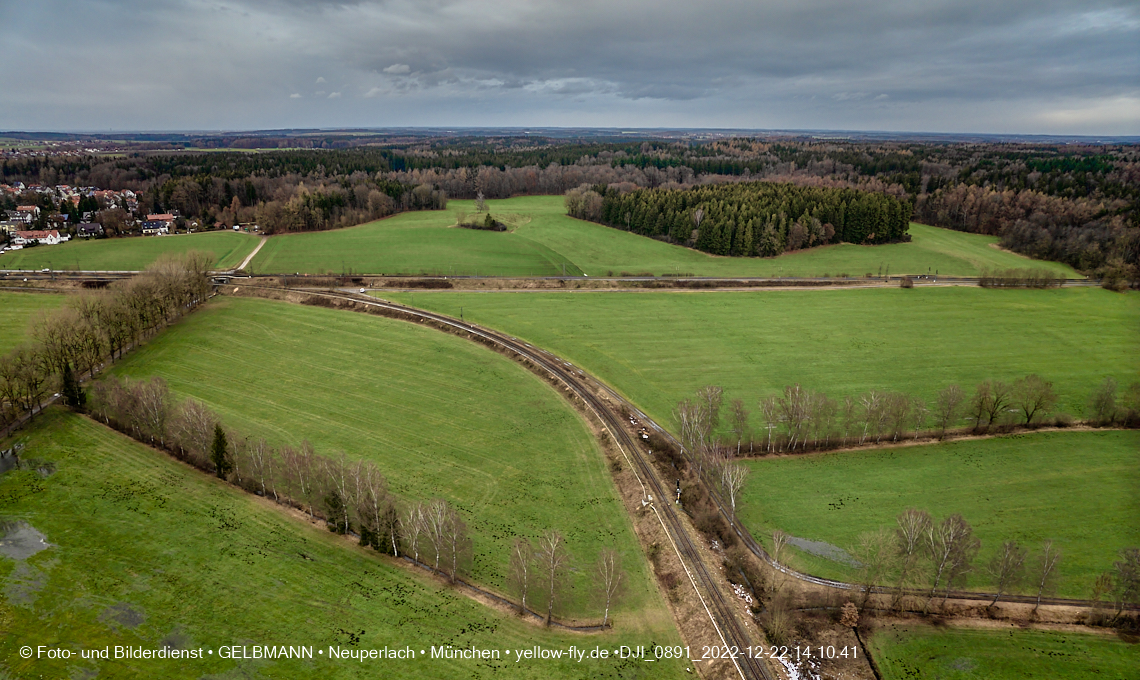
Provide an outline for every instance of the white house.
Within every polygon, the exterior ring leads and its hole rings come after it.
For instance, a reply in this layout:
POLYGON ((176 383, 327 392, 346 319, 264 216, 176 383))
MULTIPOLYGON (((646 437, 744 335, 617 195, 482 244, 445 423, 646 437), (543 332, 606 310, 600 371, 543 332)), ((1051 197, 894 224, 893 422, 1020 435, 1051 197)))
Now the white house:
POLYGON ((42 231, 15 231, 12 237, 12 244, 22 246, 33 242, 37 242, 42 245, 55 245, 65 241, 69 240, 70 236, 61 236, 58 230, 42 231))

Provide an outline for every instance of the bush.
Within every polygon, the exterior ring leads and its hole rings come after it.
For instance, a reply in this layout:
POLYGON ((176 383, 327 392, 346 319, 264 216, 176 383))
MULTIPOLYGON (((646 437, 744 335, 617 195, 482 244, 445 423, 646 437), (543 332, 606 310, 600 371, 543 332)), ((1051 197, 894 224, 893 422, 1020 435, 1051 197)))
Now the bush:
POLYGON ((1062 412, 1055 415, 1053 419, 1053 424, 1057 427, 1064 428, 1071 427, 1074 423, 1074 419, 1072 415, 1062 412))
POLYGON ((910 276, 903 276, 900 282, 900 287, 903 288, 909 289, 914 287, 914 283, 910 276))

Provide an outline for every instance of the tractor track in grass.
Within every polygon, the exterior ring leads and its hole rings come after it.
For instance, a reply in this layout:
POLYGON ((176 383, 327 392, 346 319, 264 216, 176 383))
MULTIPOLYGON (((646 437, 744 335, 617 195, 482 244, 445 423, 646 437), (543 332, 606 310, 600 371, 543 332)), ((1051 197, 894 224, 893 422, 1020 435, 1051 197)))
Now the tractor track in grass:
POLYGON ((776 676, 762 659, 753 657, 747 650, 756 649, 748 630, 738 619, 734 604, 723 592, 720 580, 707 565, 697 546, 702 539, 695 537, 669 501, 670 493, 647 460, 618 412, 591 389, 583 373, 558 357, 511 336, 471 324, 443 315, 350 292, 300 290, 266 286, 244 286, 249 288, 298 293, 327 298, 346 300, 412 317, 455 330, 496 345, 519 356, 563 384, 593 411, 613 437, 644 488, 644 506, 652 510, 661 524, 716 632, 724 647, 739 650, 730 659, 738 676, 745 679, 775 680, 776 676))

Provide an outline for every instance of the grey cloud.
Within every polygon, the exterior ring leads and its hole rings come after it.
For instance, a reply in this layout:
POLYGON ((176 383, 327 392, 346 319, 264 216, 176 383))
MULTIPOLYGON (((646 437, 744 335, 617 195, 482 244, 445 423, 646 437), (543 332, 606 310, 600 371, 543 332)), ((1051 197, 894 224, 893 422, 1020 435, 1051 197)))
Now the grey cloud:
MULTIPOLYGON (((461 0, 305 1, 299 0, 128 0, 116 3, 47 0, 0 8, 0 58, 7 63, 37 63, 37 72, 0 71, 0 86, 15 96, 0 98, 0 127, 33 127, 36 119, 75 129, 92 117, 121 121, 116 127, 264 127, 276 125, 523 124, 582 121, 618 125, 646 120, 647 111, 665 125, 787 127, 950 129, 980 130, 998 120, 1023 132, 1079 131, 1082 110, 1101 111, 1087 119, 1093 127, 1115 118, 1102 112, 1140 99, 1140 10, 1129 0, 994 0, 864 1, 859 8, 844 0, 668 0, 648 1, 461 0), (327 90, 268 114, 265 104, 304 90, 305 78, 327 90), (1051 119, 1026 112, 1057 110, 1051 119)), ((1124 122, 1105 132, 1139 133, 1140 123, 1124 122)))

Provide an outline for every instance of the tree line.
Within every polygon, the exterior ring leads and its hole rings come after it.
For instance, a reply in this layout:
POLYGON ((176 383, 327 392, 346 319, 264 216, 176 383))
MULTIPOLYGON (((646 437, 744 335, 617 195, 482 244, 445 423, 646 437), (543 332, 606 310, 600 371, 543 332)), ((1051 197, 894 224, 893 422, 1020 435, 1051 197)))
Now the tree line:
POLYGON ((59 390, 64 400, 73 403, 82 398, 76 377, 91 374, 101 365, 121 357, 124 350, 152 335, 203 303, 211 292, 208 273, 213 258, 205 253, 191 252, 184 255, 163 256, 140 275, 114 283, 105 289, 70 296, 60 309, 40 314, 31 324, 31 339, 0 356, 0 429, 39 409, 47 395, 59 390))
MULTIPOLYGON (((680 401, 672 413, 679 427, 681 448, 697 468, 716 465, 719 460, 749 455, 800 452, 929 437, 946 438, 965 420, 967 433, 981 433, 1006 430, 1013 427, 1070 426, 1075 422, 1070 414, 1053 412, 1059 399, 1051 382, 1035 374, 1014 381, 986 380, 978 383, 970 394, 954 383, 939 391, 932 403, 908 393, 873 390, 838 400, 795 384, 786 386, 781 393, 759 399, 755 412, 761 418, 755 430, 752 424, 753 414, 742 399, 734 399, 728 404, 727 431, 722 425, 723 387, 706 385, 693 396, 680 401)), ((1109 376, 1088 395, 1086 423, 1096 426, 1140 427, 1140 381, 1132 382, 1121 395, 1117 382, 1109 376)))
POLYGON ((807 187, 786 183, 747 182, 702 186, 685 189, 664 188, 635 190, 627 192, 604 186, 574 189, 565 195, 569 215, 640 234, 690 246, 712 254, 740 256, 773 256, 781 253, 835 242, 884 243, 906 240, 912 208, 907 202, 885 195, 843 188, 807 187))
MULTIPOLYGON (((887 591, 891 596, 891 609, 901 609, 916 592, 924 592, 923 611, 928 611, 940 591, 945 602, 954 587, 964 587, 969 577, 974 574, 992 587, 991 608, 1004 596, 1023 593, 1035 597, 1034 613, 1039 608, 1042 598, 1054 594, 1063 552, 1052 540, 1044 540, 1034 551, 1015 540, 1004 540, 987 561, 979 564, 977 558, 982 546, 971 525, 960 514, 952 514, 937 522, 926 510, 910 508, 897 516, 895 526, 861 533, 849 552, 856 564, 856 581, 861 593, 860 611, 866 607, 873 593, 887 591)), ((1096 577, 1089 596, 1094 603, 1089 622, 1104 623, 1100 602, 1112 602, 1112 618, 1120 617, 1126 605, 1140 602, 1140 548, 1122 549, 1112 567, 1096 577)), ((778 561, 788 538, 777 529, 772 535, 773 557, 778 561)))
MULTIPOLYGON (((313 519, 323 519, 331 532, 358 537, 359 544, 398 558, 408 558, 454 585, 469 574, 474 546, 463 511, 444 499, 408 500, 391 493, 385 475, 374 462, 363 460, 350 461, 344 452, 334 456, 317 453, 306 440, 298 447, 273 447, 262 438, 250 438, 224 426, 217 415, 197 399, 176 400, 163 379, 130 380, 111 377, 100 380, 93 386, 89 407, 91 416, 139 441, 164 450, 180 460, 254 494, 303 511, 313 519)), ((549 626, 565 595, 573 559, 560 532, 549 530, 536 539, 516 538, 511 548, 506 582, 521 614, 541 615, 549 626)), ((625 577, 617 552, 604 548, 595 567, 595 595, 603 614, 603 627, 610 625, 610 609, 620 596, 625 577)))
MULTIPOLYGON (((763 179, 806 186, 864 189, 911 202, 917 219, 938 226, 1000 236, 1005 247, 1033 257, 1063 261, 1084 272, 1126 283, 1140 279, 1140 162, 1128 146, 977 143, 940 144, 884 141, 736 138, 697 144, 656 140, 614 142, 528 138, 465 138, 441 137, 393 140, 389 148, 337 148, 242 153, 133 153, 126 157, 85 156, 14 158, 0 161, 0 173, 5 181, 130 189, 142 194, 141 212, 177 211, 206 223, 262 220, 262 226, 277 231, 337 227, 423 206, 425 201, 409 194, 417 188, 459 198, 546 194, 559 195, 581 185, 605 185, 625 192, 635 188, 686 187, 763 179)), ((221 138, 194 140, 208 147, 233 141, 221 138)), ((690 237, 675 224, 674 242, 685 243, 690 237)), ((361 138, 320 143, 324 146, 359 144, 361 138)), ((117 215, 112 211, 100 219, 115 226, 117 215)), ((787 212, 793 224, 802 214, 787 212)), ((611 222, 622 225, 624 212, 611 222)), ((4 197, 7 209, 16 203, 4 197)))

